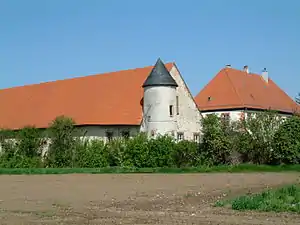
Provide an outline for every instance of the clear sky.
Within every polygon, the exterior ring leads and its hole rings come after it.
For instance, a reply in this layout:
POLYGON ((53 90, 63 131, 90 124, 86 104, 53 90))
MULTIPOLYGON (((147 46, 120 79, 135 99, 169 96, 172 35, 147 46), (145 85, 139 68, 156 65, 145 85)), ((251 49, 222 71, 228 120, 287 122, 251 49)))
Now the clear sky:
POLYGON ((241 68, 245 65, 249 65, 250 71, 259 73, 265 66, 269 72, 270 77, 285 91, 293 98, 300 90, 300 0, 183 0, 26 0, 0 0, 0 88, 16 86, 92 74, 146 66, 154 64, 157 58, 161 57, 164 62, 175 61, 193 94, 197 94, 217 72, 227 64, 231 64, 235 68, 241 68))

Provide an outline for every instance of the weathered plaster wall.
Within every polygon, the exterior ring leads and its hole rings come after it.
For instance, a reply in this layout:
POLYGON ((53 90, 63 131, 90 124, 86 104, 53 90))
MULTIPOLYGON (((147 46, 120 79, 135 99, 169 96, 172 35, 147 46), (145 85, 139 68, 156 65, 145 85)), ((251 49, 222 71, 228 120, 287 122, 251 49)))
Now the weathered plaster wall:
POLYGON ((176 66, 173 66, 170 73, 175 80, 178 85, 176 91, 178 98, 178 104, 179 114, 177 114, 177 107, 175 103, 175 107, 176 121, 177 125, 176 132, 180 132, 184 134, 184 139, 189 140, 194 140, 194 134, 199 134, 201 131, 201 120, 202 116, 195 102, 193 97, 190 92, 188 87, 176 66))

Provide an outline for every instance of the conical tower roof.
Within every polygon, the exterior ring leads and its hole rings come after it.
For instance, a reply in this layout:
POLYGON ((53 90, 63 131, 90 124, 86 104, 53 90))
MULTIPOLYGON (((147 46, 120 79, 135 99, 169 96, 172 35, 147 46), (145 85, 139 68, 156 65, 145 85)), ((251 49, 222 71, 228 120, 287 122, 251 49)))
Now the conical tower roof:
POLYGON ((172 86, 176 87, 178 86, 176 82, 170 74, 164 64, 161 60, 160 58, 159 58, 156 63, 150 74, 147 78, 142 87, 153 86, 172 86))

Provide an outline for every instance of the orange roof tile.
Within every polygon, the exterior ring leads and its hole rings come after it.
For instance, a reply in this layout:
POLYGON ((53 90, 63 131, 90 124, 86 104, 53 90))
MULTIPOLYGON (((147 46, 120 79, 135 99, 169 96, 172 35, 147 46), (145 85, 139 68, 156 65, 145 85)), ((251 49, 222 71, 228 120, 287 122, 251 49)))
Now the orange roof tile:
MULTIPOLYGON (((28 125, 33 125, 39 128, 46 128, 55 117, 62 115, 68 116, 74 119, 77 125, 140 125, 142 117, 142 109, 140 102, 143 95, 143 83, 152 70, 153 66, 146 67, 102 74, 93 75, 38 84, 16 87, 0 90, 0 101, 1 105, 0 116, 0 128, 19 129, 28 125)), ((173 63, 166 64, 168 70, 172 69, 173 63)))
POLYGON ((282 112, 291 113, 300 109, 296 102, 292 99, 279 87, 269 78, 268 83, 263 79, 261 75, 254 74, 231 68, 224 68, 201 90, 195 98, 196 103, 201 111, 208 111, 232 109, 238 108, 259 109, 270 109, 282 112))

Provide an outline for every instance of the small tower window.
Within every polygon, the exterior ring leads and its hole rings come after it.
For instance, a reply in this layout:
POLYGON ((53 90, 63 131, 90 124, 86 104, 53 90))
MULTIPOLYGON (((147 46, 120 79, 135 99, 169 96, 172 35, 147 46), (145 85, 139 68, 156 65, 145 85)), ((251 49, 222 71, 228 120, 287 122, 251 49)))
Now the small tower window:
POLYGON ((171 117, 174 115, 173 109, 173 105, 169 105, 169 113, 171 117))
POLYGON ((179 98, 180 97, 176 96, 176 112, 178 116, 179 114, 179 98))

